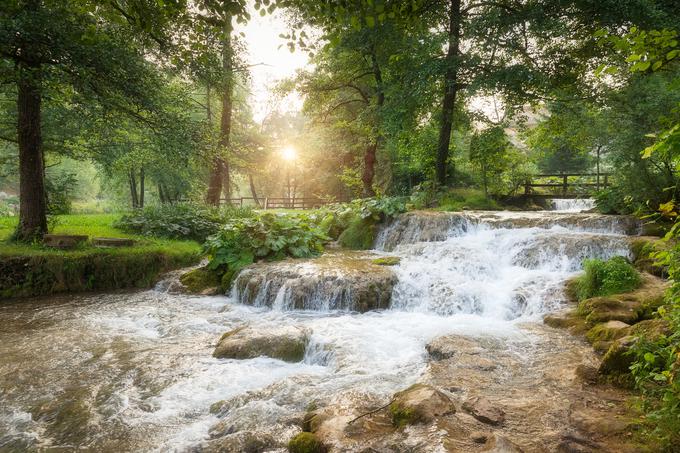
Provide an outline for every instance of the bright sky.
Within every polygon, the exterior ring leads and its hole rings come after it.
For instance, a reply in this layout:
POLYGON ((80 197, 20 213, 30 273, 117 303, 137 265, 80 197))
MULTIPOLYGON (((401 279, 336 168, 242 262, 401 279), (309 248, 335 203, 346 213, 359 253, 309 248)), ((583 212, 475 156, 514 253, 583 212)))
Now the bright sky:
MULTIPOLYGON (((252 80, 251 84, 254 119, 259 122, 272 110, 269 102, 271 91, 279 80, 294 76, 297 70, 308 64, 308 53, 298 51, 291 53, 285 45, 286 41, 278 36, 282 34, 286 34, 289 30, 281 11, 275 11, 274 14, 262 16, 251 7, 251 19, 246 26, 237 26, 237 31, 243 31, 248 48, 247 62, 251 65, 257 65, 250 68, 252 80)), ((300 110, 302 101, 299 96, 291 95, 280 104, 279 110, 283 111, 300 110)))

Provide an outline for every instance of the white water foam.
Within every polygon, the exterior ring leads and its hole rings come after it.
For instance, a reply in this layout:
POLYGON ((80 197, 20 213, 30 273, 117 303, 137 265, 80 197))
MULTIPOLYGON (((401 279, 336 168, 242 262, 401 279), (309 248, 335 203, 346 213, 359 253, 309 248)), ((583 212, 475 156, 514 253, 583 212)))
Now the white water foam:
POLYGON ((555 199, 551 200, 553 211, 560 212, 575 213, 589 211, 595 207, 595 200, 591 198, 585 199, 555 199))

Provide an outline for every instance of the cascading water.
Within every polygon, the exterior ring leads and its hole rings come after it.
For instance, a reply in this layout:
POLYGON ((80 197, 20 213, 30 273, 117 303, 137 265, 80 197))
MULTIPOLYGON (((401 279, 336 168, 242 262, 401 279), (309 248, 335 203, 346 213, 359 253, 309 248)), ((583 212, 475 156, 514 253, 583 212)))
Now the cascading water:
MULTIPOLYGON (((331 270, 333 258, 316 268, 282 265, 288 270, 266 275, 247 292, 247 280, 232 297, 193 297, 160 290, 99 296, 68 296, 0 305, 0 390, 0 450, 27 450, 54 447, 121 451, 184 450, 249 434, 275 442, 287 439, 296 432, 296 421, 309 404, 350 407, 371 402, 383 404, 395 392, 416 381, 427 369, 426 342, 443 334, 484 335, 501 340, 519 362, 528 360, 543 341, 522 327, 562 304, 562 282, 577 271, 583 258, 629 254, 627 236, 638 227, 633 221, 611 217, 546 213, 473 213, 461 214, 409 213, 390 223, 380 232, 377 254, 399 256, 402 263, 392 268, 396 275, 390 308, 361 314, 349 310, 355 302, 346 291, 350 274, 331 270), (291 364, 264 357, 248 360, 215 359, 211 355, 215 342, 223 332, 244 324, 264 331, 280 325, 298 325, 312 332, 304 361, 291 364), (295 299, 299 285, 317 292, 295 299), (218 412, 209 408, 220 400, 218 412)), ((368 272, 352 265, 352 272, 368 272)))
POLYGON ((555 199, 551 201, 554 211, 561 212, 582 212, 592 210, 595 206, 595 200, 591 198, 584 199, 555 199))

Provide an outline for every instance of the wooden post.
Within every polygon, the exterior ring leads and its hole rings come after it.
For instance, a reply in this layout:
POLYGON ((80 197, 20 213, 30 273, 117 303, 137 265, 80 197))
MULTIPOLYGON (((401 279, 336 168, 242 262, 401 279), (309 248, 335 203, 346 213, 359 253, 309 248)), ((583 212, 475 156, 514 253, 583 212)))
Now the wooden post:
POLYGON ((566 175, 563 175, 563 195, 565 195, 567 194, 568 180, 568 175, 564 174, 566 175))
POLYGON ((268 208, 268 197, 265 197, 264 204, 264 210, 267 210, 268 208))
POLYGON ((527 197, 530 193, 531 187, 531 180, 529 179, 528 178, 525 182, 524 193, 527 197))

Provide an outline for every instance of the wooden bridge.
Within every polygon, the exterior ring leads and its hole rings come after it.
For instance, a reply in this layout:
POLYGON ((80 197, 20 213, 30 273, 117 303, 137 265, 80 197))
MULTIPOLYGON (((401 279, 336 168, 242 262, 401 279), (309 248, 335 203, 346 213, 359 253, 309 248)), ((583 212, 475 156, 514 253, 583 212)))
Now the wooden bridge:
POLYGON ((548 174, 536 175, 526 181, 524 185, 524 196, 529 196, 537 198, 557 198, 562 199, 591 197, 595 191, 605 188, 610 186, 610 173, 590 173, 580 174, 574 173, 572 174, 548 174), (543 189, 538 194, 535 189, 543 189))
POLYGON ((276 198, 268 197, 259 198, 247 197, 241 197, 239 198, 224 198, 220 199, 220 204, 242 207, 249 206, 259 209, 315 209, 323 206, 340 202, 341 201, 330 201, 317 198, 292 198, 280 197, 276 198))

